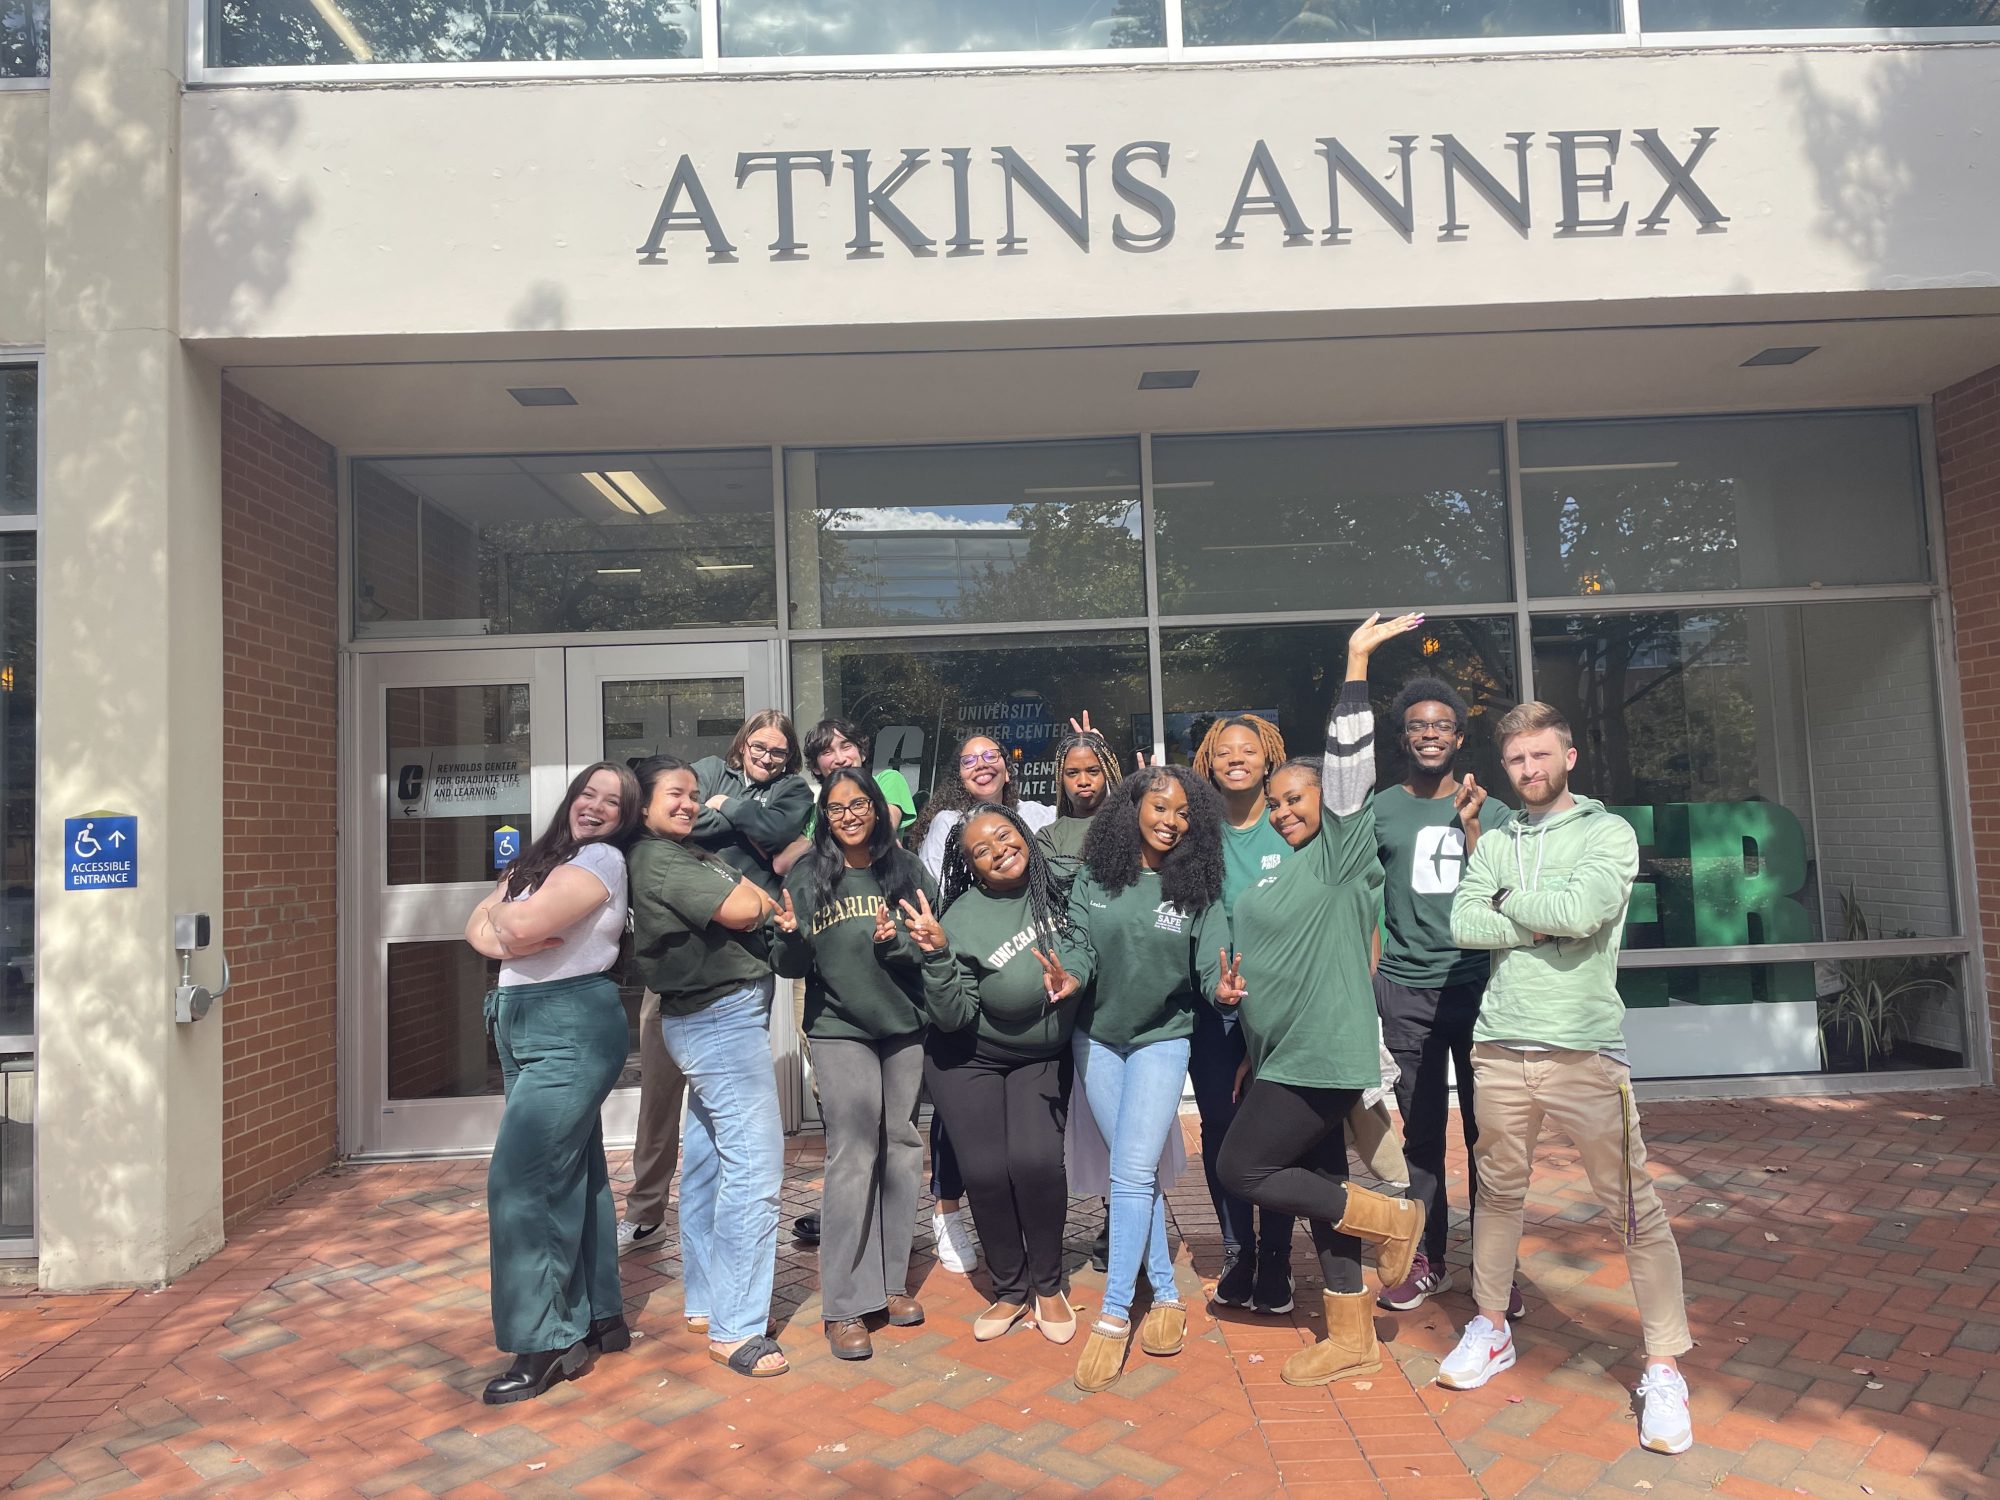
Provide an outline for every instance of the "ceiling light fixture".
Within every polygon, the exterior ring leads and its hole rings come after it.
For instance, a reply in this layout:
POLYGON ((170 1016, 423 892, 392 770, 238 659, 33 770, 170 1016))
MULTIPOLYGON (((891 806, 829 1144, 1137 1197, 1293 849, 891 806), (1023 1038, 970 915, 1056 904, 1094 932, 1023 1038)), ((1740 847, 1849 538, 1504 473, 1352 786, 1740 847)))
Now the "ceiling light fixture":
POLYGON ((643 514, 657 514, 665 511, 667 506, 635 471, 611 471, 605 476, 621 490, 643 514))
POLYGON ((1818 350, 1821 346, 1768 347, 1742 362, 1743 368, 1785 366, 1795 365, 1818 350))
POLYGON ((1186 389, 1194 386, 1199 374, 1199 370, 1156 370, 1142 373, 1137 387, 1140 391, 1167 389, 1186 389))
POLYGON ((509 388, 509 394, 521 407, 540 407, 573 406, 578 404, 576 398, 564 387, 546 387, 509 388))
POLYGON ((1559 474, 1667 470, 1679 468, 1679 460, 1632 462, 1620 463, 1531 466, 1523 465, 1520 471, 1523 475, 1536 474, 1559 474))
POLYGON ((606 568, 600 567, 595 570, 600 575, 606 576, 627 575, 636 575, 641 573, 642 569, 638 567, 618 567, 606 568))
POLYGON ((606 476, 592 471, 585 471, 582 476, 595 489, 616 508, 629 514, 635 515, 639 513, 635 504, 606 476))

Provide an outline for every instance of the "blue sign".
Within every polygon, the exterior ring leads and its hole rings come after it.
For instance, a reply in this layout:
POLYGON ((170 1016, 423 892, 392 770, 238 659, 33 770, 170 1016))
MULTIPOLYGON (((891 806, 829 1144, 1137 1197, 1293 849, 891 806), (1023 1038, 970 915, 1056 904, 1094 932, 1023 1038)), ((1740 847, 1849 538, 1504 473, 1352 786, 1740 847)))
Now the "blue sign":
POLYGON ((132 889, 138 882, 138 824, 137 816, 98 812, 64 820, 64 890, 132 889))
POLYGON ((492 835, 493 869, 501 870, 518 857, 521 851, 521 836, 519 831, 509 825, 502 825, 492 835))

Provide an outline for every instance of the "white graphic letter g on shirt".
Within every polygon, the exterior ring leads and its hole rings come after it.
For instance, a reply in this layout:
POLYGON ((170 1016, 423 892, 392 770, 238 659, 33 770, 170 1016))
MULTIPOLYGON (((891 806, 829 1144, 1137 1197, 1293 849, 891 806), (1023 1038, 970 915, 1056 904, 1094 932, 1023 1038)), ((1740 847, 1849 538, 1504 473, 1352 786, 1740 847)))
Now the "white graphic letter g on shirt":
POLYGON ((1463 831, 1454 824, 1418 829, 1412 862, 1411 889, 1416 894, 1449 894, 1455 891, 1459 883, 1465 859, 1463 831))

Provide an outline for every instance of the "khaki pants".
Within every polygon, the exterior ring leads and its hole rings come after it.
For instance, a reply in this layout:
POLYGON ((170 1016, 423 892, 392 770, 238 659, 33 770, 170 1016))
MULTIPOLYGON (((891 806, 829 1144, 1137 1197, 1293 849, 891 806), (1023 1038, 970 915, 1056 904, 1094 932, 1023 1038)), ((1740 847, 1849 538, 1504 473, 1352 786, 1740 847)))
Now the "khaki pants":
POLYGON ((679 1159, 682 1109, 686 1086, 684 1075, 667 1051, 662 1030, 659 995, 649 989, 644 992, 639 1014, 641 1076, 640 1099, 632 1157, 633 1183, 627 1194, 624 1218, 636 1224, 651 1225, 665 1222, 669 1190, 679 1159))
POLYGON ((1479 1042, 1472 1049, 1478 1136, 1474 1151, 1479 1173, 1473 1232, 1473 1295, 1478 1309, 1505 1309, 1516 1267, 1534 1147, 1545 1120, 1569 1138, 1577 1150, 1592 1189, 1620 1231, 1649 1356, 1680 1356, 1692 1347, 1686 1316, 1681 1263, 1669 1222, 1650 1177, 1627 1069, 1598 1053, 1563 1050, 1523 1052, 1479 1042))
POLYGON ((1370 1106, 1358 1103, 1347 1117, 1346 1126, 1349 1146, 1376 1180, 1383 1183, 1408 1183, 1409 1171, 1402 1146, 1385 1102, 1370 1106))

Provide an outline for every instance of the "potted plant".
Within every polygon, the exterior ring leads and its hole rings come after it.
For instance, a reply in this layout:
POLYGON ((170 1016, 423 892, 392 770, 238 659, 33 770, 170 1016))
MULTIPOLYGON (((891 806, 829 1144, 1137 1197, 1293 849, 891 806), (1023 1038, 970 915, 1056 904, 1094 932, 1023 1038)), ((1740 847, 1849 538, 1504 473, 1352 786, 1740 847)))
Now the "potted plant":
MULTIPOLYGON (((1819 998, 1817 1019, 1821 1061, 1823 1071, 1870 1070, 1894 1053, 1897 1042, 1909 1036, 1908 1007, 1920 994, 1950 986, 1935 972, 1935 961, 1914 957, 1864 957, 1839 960, 1840 989, 1819 998)), ((1850 888, 1839 893, 1846 942, 1873 941, 1872 922, 1850 888)))

